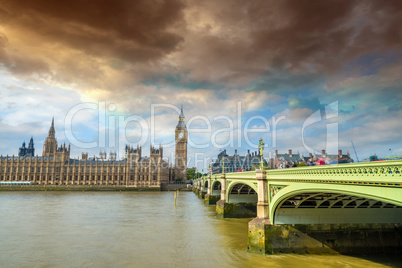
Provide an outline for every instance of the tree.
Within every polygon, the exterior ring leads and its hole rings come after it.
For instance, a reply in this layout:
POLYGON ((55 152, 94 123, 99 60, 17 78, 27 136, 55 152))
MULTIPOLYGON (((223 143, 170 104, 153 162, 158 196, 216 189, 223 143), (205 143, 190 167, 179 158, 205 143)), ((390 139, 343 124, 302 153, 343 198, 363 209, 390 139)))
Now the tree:
POLYGON ((187 169, 187 180, 193 180, 195 176, 195 168, 189 168, 191 169, 187 169))
POLYGON ((202 175, 202 173, 198 172, 196 172, 196 168, 190 168, 188 169, 187 170, 187 180, 194 180, 196 178, 200 178, 202 175))

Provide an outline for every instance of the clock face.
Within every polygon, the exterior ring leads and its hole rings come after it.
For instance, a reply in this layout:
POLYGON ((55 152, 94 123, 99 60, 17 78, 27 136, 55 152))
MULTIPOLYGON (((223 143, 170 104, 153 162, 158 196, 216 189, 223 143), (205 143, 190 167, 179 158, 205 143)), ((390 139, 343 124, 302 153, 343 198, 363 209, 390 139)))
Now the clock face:
POLYGON ((178 134, 178 138, 181 139, 184 137, 184 133, 182 132, 181 132, 178 134))

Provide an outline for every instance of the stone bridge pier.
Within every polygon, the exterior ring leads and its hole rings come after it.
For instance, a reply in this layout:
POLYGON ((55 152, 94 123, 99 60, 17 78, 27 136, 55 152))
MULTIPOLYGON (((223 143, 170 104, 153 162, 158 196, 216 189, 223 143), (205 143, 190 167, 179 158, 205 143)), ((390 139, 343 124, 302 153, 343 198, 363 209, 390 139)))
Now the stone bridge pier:
POLYGON ((257 217, 248 223, 248 251, 254 253, 258 253, 263 254, 270 253, 271 248, 271 244, 272 234, 270 233, 272 224, 269 218, 268 185, 266 173, 266 170, 257 170, 256 175, 258 190, 257 217))
POLYGON ((195 181, 193 185, 192 191, 198 196, 199 190, 198 186, 199 182, 200 181, 195 181))
POLYGON ((220 182, 216 181, 214 181, 214 185, 215 187, 212 186, 212 182, 211 175, 209 175, 207 181, 207 192, 204 198, 204 203, 207 205, 215 205, 218 201, 220 198, 220 190, 217 194, 217 192, 220 188, 221 185, 220 182))
POLYGON ((201 182, 200 186, 200 190, 199 191, 198 196, 200 199, 204 199, 204 198, 206 194, 207 187, 205 185, 207 182, 203 176, 200 181, 201 182))

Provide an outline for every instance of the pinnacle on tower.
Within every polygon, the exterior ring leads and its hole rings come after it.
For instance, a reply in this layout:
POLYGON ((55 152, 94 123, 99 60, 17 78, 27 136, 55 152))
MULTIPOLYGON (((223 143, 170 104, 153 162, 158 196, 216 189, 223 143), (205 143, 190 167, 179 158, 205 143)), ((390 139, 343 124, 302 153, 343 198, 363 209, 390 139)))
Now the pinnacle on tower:
POLYGON ((28 147, 29 149, 33 149, 34 147, 33 137, 31 135, 31 137, 28 147))
POLYGON ((185 119, 183 110, 183 106, 181 104, 181 112, 179 116, 179 121, 177 127, 184 128, 186 128, 185 123, 185 119))
POLYGON ((181 105, 181 112, 179 116, 179 117, 184 118, 183 107, 183 105, 181 105))
POLYGON ((49 130, 49 136, 54 137, 55 135, 54 122, 54 118, 53 116, 51 126, 49 130))

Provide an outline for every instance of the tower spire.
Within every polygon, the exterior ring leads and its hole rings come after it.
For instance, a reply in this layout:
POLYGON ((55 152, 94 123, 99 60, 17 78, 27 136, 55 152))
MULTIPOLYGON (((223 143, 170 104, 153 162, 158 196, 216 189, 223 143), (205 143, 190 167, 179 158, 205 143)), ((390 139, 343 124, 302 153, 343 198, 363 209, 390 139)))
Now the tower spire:
POLYGON ((44 156, 54 156, 54 155, 57 150, 57 141, 55 137, 54 118, 53 116, 51 126, 49 130, 49 134, 44 143, 43 157, 44 156))
POLYGON ((34 147, 33 138, 32 135, 29 143, 28 148, 33 149, 34 147))
POLYGON ((54 121, 54 117, 52 117, 52 121, 51 126, 49 130, 49 136, 51 137, 55 137, 54 121))
POLYGON ((183 107, 183 105, 181 105, 181 112, 179 116, 180 118, 184 118, 183 107))

